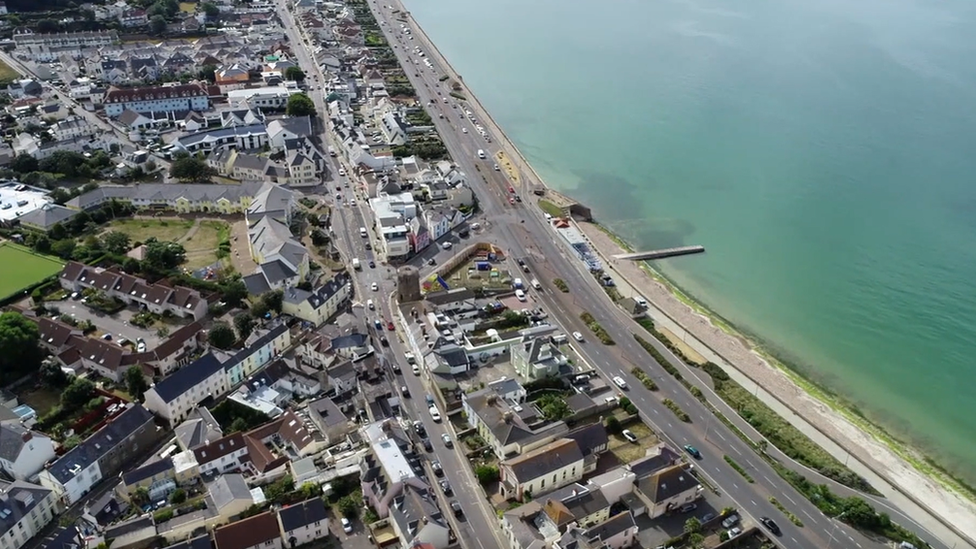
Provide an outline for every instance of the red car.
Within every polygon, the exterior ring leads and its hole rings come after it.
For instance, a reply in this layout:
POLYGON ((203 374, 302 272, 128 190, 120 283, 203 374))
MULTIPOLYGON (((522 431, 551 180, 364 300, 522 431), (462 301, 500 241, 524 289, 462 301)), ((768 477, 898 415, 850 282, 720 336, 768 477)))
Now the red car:
POLYGON ((387 329, 390 331, 394 331, 395 329, 394 325, 391 321, 387 323, 387 329))
POLYGON ((515 200, 514 197, 510 197, 509 199, 509 203, 513 205, 515 204, 515 200))
POLYGON ((514 187, 510 186, 508 189, 509 192, 513 194, 515 193, 515 191, 514 187))

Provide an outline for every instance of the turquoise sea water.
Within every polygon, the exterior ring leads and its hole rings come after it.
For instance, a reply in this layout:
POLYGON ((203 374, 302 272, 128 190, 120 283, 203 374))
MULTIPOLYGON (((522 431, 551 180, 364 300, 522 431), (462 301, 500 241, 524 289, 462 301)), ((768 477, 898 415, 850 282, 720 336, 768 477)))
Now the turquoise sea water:
POLYGON ((971 2, 911 0, 758 0, 752 3, 711 0, 619 0, 608 2, 569 0, 406 0, 407 7, 548 183, 585 201, 602 221, 642 248, 703 243, 708 254, 664 262, 658 266, 672 279, 717 312, 762 339, 895 432, 911 439, 959 473, 976 482, 976 159, 976 5, 971 2))

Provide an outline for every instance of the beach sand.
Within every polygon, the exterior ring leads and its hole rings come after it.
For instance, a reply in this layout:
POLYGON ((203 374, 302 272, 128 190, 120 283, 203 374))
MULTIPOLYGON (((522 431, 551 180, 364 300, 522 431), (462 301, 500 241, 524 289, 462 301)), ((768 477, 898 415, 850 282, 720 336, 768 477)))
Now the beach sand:
POLYGON ((885 444, 803 389, 784 371, 773 366, 750 347, 743 336, 726 332, 681 300, 664 284, 656 280, 637 263, 610 259, 613 255, 627 252, 598 225, 582 222, 578 226, 603 258, 607 267, 643 295, 652 307, 651 315, 657 325, 672 334, 702 357, 723 367, 733 378, 746 387, 759 386, 758 396, 770 407, 852 469, 863 476, 889 500, 952 547, 954 538, 962 546, 974 547, 971 541, 959 537, 943 524, 928 516, 932 513, 938 514, 971 539, 976 539, 976 504, 921 473, 885 444))

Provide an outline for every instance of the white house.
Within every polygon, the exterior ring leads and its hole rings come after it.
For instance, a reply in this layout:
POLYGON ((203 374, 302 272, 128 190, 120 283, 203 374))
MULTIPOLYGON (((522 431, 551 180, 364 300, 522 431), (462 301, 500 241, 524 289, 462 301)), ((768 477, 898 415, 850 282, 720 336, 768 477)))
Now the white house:
POLYGON ((52 490, 35 484, 19 480, 12 482, 0 481, 0 515, 0 549, 19 549, 29 540, 43 531, 57 514, 56 504, 57 498, 52 490))
POLYGON ((236 432, 210 442, 192 450, 197 461, 200 473, 204 477, 218 474, 222 474, 241 470, 241 459, 248 454, 248 449, 244 439, 244 433, 236 432))
POLYGON ((28 480, 42 470, 47 462, 55 457, 55 450, 54 445, 50 438, 40 433, 28 430, 17 424, 0 424, 0 468, 11 477, 17 480, 28 480))
POLYGON ((313 291, 309 292, 298 288, 288 288, 284 293, 282 305, 282 312, 309 322, 315 326, 319 326, 338 312, 340 305, 346 302, 351 294, 351 285, 347 276, 341 273, 313 291))
POLYGON ((225 371, 225 366, 211 352, 187 365, 157 383, 144 394, 145 406, 159 417, 168 421, 171 426, 175 426, 184 420, 201 401, 209 397, 217 398, 228 392, 232 386, 225 371))
POLYGON ((584 470, 584 457, 576 441, 571 439, 561 439, 512 459, 504 461, 500 465, 502 492, 509 497, 520 501, 528 493, 535 497, 581 480, 584 470))
POLYGON ((286 546, 292 548, 310 543, 327 536, 329 532, 329 522, 328 515, 324 502, 321 498, 316 497, 296 504, 290 505, 279 510, 278 514, 281 536, 286 546))
POLYGON ((209 109, 209 93, 199 84, 187 84, 183 85, 118 89, 112 89, 106 95, 103 101, 106 116, 113 118, 118 116, 128 109, 139 113, 158 112, 203 111, 209 109))

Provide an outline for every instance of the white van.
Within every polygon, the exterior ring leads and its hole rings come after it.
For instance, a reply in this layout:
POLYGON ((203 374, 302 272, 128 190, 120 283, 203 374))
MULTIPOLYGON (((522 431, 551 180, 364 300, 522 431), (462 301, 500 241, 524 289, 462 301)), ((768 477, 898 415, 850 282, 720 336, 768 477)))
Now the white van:
POLYGON ((366 238, 368 235, 367 230, 363 227, 361 227, 359 231, 360 231, 360 233, 361 237, 366 238))
POLYGON ((481 159, 485 159, 486 157, 486 155, 484 151, 480 149, 477 152, 478 158, 481 159))
POLYGON ((515 295, 517 299, 521 302, 525 302, 526 300, 526 295, 524 291, 520 289, 519 289, 515 291, 515 295))
POLYGON ((540 282, 536 279, 532 279, 531 283, 532 287, 538 290, 539 289, 542 287, 540 282))

